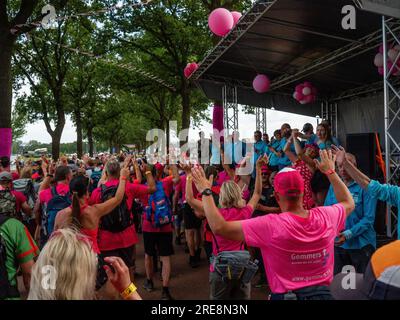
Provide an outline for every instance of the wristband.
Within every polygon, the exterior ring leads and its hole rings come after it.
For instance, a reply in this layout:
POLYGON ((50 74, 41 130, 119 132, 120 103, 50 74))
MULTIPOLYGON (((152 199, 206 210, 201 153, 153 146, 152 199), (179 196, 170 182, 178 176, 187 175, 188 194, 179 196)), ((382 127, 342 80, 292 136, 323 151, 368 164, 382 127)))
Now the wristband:
POLYGON ((127 179, 127 177, 123 176, 121 176, 121 180, 122 180, 126 181, 127 179))
POLYGON ((121 297, 125 300, 129 298, 129 296, 137 290, 136 286, 132 283, 131 283, 125 290, 120 293, 121 297))
POLYGON ((151 171, 147 171, 146 170, 145 175, 149 174, 153 174, 152 173, 151 171))
POLYGON ((50 174, 47 174, 46 177, 54 178, 54 176, 50 174))
POLYGON ((336 173, 335 170, 331 169, 328 170, 324 172, 323 173, 328 176, 331 175, 335 174, 336 173))

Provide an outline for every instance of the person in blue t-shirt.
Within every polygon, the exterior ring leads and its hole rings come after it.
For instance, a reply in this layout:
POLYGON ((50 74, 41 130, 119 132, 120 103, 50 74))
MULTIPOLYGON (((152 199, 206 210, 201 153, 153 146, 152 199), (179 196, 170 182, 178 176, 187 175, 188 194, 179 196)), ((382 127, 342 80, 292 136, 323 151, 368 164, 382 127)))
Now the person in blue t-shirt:
POLYGON ((314 132, 314 128, 312 124, 310 123, 306 123, 303 127, 302 132, 304 133, 300 133, 299 136, 302 139, 306 140, 306 142, 305 144, 311 145, 317 142, 317 136, 314 132))
POLYGON ((331 149, 333 144, 334 145, 339 146, 339 142, 336 138, 332 136, 331 128, 328 122, 325 121, 318 125, 316 134, 317 136, 316 143, 319 147, 322 150, 331 149))
MULTIPOLYGON (((355 166, 352 163, 349 159, 343 147, 337 147, 333 146, 332 149, 333 152, 336 156, 338 165, 342 165, 345 169, 347 173, 351 176, 353 180, 357 182, 368 194, 372 198, 386 202, 390 206, 400 208, 400 187, 398 186, 387 184, 382 184, 375 180, 373 180, 364 174, 355 166)), ((398 237, 400 240, 400 223, 397 223, 397 231, 398 237)), ((398 219, 400 218, 399 214, 398 219)))
MULTIPOLYGON (((363 190, 361 186, 354 181, 344 168, 343 164, 338 164, 339 174, 351 193, 355 203, 355 209, 346 220, 345 229, 340 234, 335 245, 335 261, 334 274, 341 273, 344 266, 351 265, 355 268, 357 273, 364 273, 370 259, 376 248, 376 234, 374 227, 377 200, 370 196, 367 191, 363 190)), ((330 206, 338 203, 331 185, 324 206, 330 206)), ((350 163, 355 167, 357 166, 355 155, 349 154, 345 155, 350 163)))
MULTIPOLYGON (((292 134, 292 130, 290 125, 286 123, 282 125, 281 130, 281 134, 282 138, 280 144, 280 145, 277 150, 278 151, 280 155, 278 165, 280 170, 291 165, 292 164, 290 160, 287 156, 283 151, 289 138, 290 138, 292 134)), ((293 145, 292 144, 290 151, 295 154, 296 154, 295 150, 293 145)))
POLYGON ((272 139, 270 143, 267 147, 265 153, 270 155, 269 156, 269 168, 273 171, 278 171, 279 169, 279 161, 280 155, 278 151, 277 151, 281 143, 281 131, 279 130, 275 130, 274 134, 274 138, 272 139))
POLYGON ((245 156, 246 154, 246 143, 240 140, 240 136, 238 131, 234 131, 232 135, 232 141, 227 142, 224 147, 224 154, 228 162, 225 164, 236 164, 240 163, 245 156))
POLYGON ((255 165, 258 159, 265 154, 265 151, 267 147, 267 145, 262 139, 262 135, 261 131, 258 130, 254 132, 254 141, 255 139, 254 148, 254 155, 253 160, 254 166, 253 177, 255 177, 255 172, 256 172, 255 168, 256 166, 255 165))

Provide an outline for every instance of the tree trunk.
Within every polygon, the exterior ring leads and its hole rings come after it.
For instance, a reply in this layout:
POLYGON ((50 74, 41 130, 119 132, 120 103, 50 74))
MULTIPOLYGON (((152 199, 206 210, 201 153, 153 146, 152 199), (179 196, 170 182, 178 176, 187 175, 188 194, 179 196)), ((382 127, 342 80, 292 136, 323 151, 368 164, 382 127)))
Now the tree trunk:
POLYGON ((81 114, 79 110, 76 110, 75 113, 76 128, 77 136, 77 155, 78 159, 82 159, 83 153, 83 140, 82 127, 82 123, 81 114))
POLYGON ((11 121, 12 95, 12 81, 11 66, 12 46, 13 42, 9 38, 5 38, 1 37, 0 40, 0 105, 0 132, 2 133, 0 139, 0 156, 11 156, 11 150, 12 136, 10 135, 11 121))
POLYGON ((170 124, 168 118, 166 121, 166 153, 167 157, 169 156, 170 152, 170 124))
POLYGON ((93 134, 93 130, 91 126, 89 126, 89 128, 87 130, 88 141, 89 147, 89 156, 92 157, 93 157, 94 153, 94 149, 93 134))
MULTIPOLYGON (((185 82, 181 91, 182 105, 182 130, 191 128, 190 127, 190 114, 191 110, 190 101, 190 93, 187 82, 185 82)), ((188 139, 188 137, 187 136, 186 141, 181 141, 181 146, 186 143, 187 143, 188 139)))
POLYGON ((60 151, 60 144, 62 132, 62 129, 61 132, 59 130, 55 130, 53 134, 51 135, 52 139, 52 157, 54 161, 57 161, 59 159, 60 151))

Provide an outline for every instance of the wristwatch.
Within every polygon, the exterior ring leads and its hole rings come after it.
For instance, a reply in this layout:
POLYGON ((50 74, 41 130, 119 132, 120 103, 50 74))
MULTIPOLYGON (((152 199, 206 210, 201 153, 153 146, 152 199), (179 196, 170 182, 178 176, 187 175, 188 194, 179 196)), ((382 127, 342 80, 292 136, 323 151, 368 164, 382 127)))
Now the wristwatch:
POLYGON ((202 192, 202 196, 211 196, 212 194, 212 190, 208 188, 206 189, 202 192))

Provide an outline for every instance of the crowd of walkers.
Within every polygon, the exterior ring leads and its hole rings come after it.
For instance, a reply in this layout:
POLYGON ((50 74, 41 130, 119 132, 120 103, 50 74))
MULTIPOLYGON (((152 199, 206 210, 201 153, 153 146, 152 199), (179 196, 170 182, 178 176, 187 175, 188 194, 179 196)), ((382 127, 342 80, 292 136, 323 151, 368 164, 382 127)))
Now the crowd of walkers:
MULTIPOLYGON (((176 164, 160 163, 150 164, 146 159, 124 153, 79 159, 62 157, 55 163, 43 157, 38 161, 16 161, 16 171, 10 170, 10 158, 0 158, 0 299, 21 299, 17 279, 22 279, 30 300, 122 299, 141 300, 136 285, 136 247, 142 238, 145 253, 144 268, 146 277, 142 289, 152 292, 155 288, 153 279, 157 268, 161 269, 162 284, 161 299, 172 300, 170 277, 173 266, 174 247, 185 245, 188 256, 188 270, 199 267, 204 254, 209 262, 209 278, 210 300, 251 299, 251 286, 264 287, 272 300, 378 299, 400 299, 400 241, 396 241, 377 250, 374 225, 377 200, 385 201, 397 208, 400 204, 400 190, 398 186, 384 185, 369 178, 357 169, 357 157, 346 152, 332 134, 328 123, 323 122, 316 128, 306 123, 301 131, 284 123, 270 140, 268 135, 256 130, 251 147, 239 139, 238 131, 217 146, 211 144, 208 164, 193 164, 186 160, 176 164), (352 276, 356 281, 356 286, 349 289, 343 285, 343 278, 352 276), (251 171, 245 170, 250 163, 251 171)), ((205 139, 201 133, 199 144, 205 139)))

